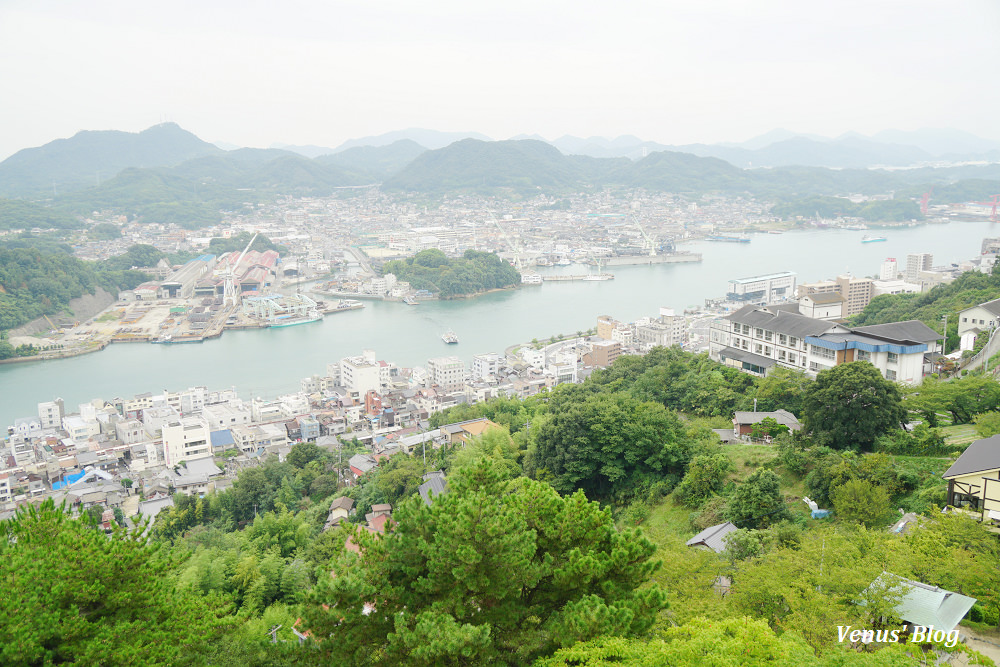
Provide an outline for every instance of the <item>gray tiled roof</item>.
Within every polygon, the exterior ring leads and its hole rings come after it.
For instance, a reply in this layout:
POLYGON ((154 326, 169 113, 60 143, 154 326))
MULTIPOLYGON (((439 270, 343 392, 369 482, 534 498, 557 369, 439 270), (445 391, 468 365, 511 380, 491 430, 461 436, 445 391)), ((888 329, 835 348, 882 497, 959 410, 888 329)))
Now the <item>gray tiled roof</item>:
POLYGON ((722 553, 726 548, 724 537, 730 533, 739 529, 735 525, 730 522, 708 527, 686 542, 686 546, 695 546, 700 544, 708 547, 717 553, 722 553))
POLYGON ((831 303, 844 302, 844 298, 837 292, 826 292, 824 293, 816 293, 803 295, 803 299, 807 297, 816 304, 827 304, 831 303))
POLYGON ((945 479, 961 476, 973 473, 996 469, 1000 468, 1000 435, 993 436, 973 442, 943 475, 945 479))
POLYGON ((800 338, 811 335, 816 336, 836 327, 834 323, 805 316, 797 313, 770 307, 765 308, 754 306, 747 306, 729 316, 729 320, 738 323, 800 338))
POLYGON ((726 347, 719 352, 721 359, 733 359, 749 363, 765 368, 769 368, 777 363, 775 359, 752 353, 751 352, 732 347, 726 347))
POLYGON ((996 299, 978 305, 980 307, 996 315, 1000 315, 1000 299, 996 299))
POLYGON ((908 321, 852 328, 854 332, 860 333, 894 341, 911 341, 921 343, 933 342, 941 339, 941 335, 919 320, 910 320, 908 321))
POLYGON ((796 416, 785 409, 781 409, 771 412, 736 411, 734 414, 734 421, 738 424, 755 424, 766 418, 774 419, 777 423, 787 426, 793 430, 798 430, 802 427, 796 416))
POLYGON ((426 505, 429 506, 433 503, 433 497, 439 496, 447 491, 447 482, 444 477, 434 476, 429 479, 418 487, 418 492, 426 505))
POLYGON ((354 504, 354 500, 347 497, 343 496, 336 499, 331 503, 330 510, 331 511, 335 509, 342 509, 349 511, 353 508, 354 504))

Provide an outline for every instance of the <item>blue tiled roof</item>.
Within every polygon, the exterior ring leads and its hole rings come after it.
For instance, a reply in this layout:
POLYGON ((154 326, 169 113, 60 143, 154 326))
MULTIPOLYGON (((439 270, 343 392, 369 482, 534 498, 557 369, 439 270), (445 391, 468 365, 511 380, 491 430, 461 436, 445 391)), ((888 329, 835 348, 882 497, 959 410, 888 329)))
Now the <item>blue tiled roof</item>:
POLYGON ((227 430, 212 431, 210 434, 211 442, 213 447, 222 447, 235 444, 231 431, 227 430))

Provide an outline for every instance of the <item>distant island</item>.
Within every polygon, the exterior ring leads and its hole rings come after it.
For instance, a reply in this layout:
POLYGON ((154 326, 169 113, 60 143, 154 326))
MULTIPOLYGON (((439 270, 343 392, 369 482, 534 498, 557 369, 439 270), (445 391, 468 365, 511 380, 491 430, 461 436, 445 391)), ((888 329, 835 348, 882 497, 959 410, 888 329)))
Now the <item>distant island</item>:
POLYGON ((512 287, 520 284, 520 273, 494 253, 466 250, 462 257, 450 258, 439 249, 424 250, 409 258, 389 261, 382 267, 383 274, 393 273, 400 280, 409 282, 415 289, 424 289, 438 294, 443 298, 460 297, 497 289, 512 287))

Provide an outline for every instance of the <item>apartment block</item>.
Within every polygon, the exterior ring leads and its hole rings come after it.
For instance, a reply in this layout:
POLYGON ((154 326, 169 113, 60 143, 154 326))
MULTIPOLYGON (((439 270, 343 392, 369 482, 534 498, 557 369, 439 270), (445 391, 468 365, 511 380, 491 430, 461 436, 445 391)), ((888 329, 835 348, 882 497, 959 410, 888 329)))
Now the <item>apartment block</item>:
POLYGON ((201 458, 210 457, 212 452, 209 426, 201 417, 183 417, 163 425, 162 432, 166 465, 173 466, 185 461, 201 458))
POLYGON ((428 359, 427 366, 429 384, 438 386, 447 392, 464 388, 465 364, 458 356, 447 356, 428 359))
POLYGON ((837 365, 857 361, 867 361, 873 364, 886 379, 908 384, 919 384, 931 368, 931 356, 940 351, 937 333, 918 320, 850 329, 834 322, 809 318, 787 306, 766 306, 747 306, 728 317, 713 323, 710 339, 710 356, 725 364, 762 377, 778 366, 797 370, 813 375, 837 365))

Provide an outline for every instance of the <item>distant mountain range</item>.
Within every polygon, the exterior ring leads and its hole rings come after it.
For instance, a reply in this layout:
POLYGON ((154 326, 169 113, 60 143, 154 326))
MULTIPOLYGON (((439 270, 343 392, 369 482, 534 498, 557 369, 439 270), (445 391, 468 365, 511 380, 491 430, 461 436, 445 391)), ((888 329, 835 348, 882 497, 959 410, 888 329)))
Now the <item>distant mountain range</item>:
POLYGON ((639 159, 652 152, 669 151, 719 158, 741 168, 793 166, 816 166, 832 168, 904 167, 936 161, 1000 160, 1000 142, 982 139, 971 134, 952 130, 926 130, 912 132, 886 131, 869 138, 854 133, 831 139, 815 135, 802 135, 783 130, 776 130, 739 144, 702 144, 666 145, 647 141, 628 135, 611 140, 601 137, 582 138, 567 136, 549 142, 564 153, 586 155, 594 157, 625 157, 639 159))
POLYGON ((173 166, 195 157, 224 153, 221 149, 202 140, 172 123, 165 123, 136 134, 118 131, 82 131, 68 139, 58 139, 40 147, 21 150, 0 163, 0 192, 5 196, 30 196, 42 191, 62 193, 91 186, 113 177, 126 168, 173 166))
MULTIPOLYGON (((96 209, 112 209, 147 220, 199 227, 219 220, 221 212, 278 195, 328 195, 338 186, 381 183, 385 189, 439 195, 462 192, 518 197, 591 191, 605 187, 635 188, 688 194, 745 193, 787 202, 848 193, 876 194, 895 191, 897 199, 917 199, 934 186, 934 203, 983 199, 1000 191, 1000 164, 894 170, 865 169, 872 164, 907 164, 934 159, 946 150, 980 147, 988 153, 997 144, 960 132, 924 130, 912 133, 885 133, 879 136, 896 144, 853 135, 830 140, 775 131, 739 145, 690 145, 675 151, 628 135, 614 139, 562 137, 552 143, 533 138, 494 141, 425 130, 410 130, 344 143, 336 151, 309 158, 289 148, 223 150, 172 124, 163 124, 137 134, 118 132, 87 132, 19 152, 0 163, 0 197, 30 200, 46 207, 0 206, 0 229, 33 226, 50 215, 64 227, 72 224, 68 215, 81 215, 96 209), (835 164, 835 170, 815 163, 835 164)), ((910 209, 899 208, 898 215, 911 215, 910 209)))

